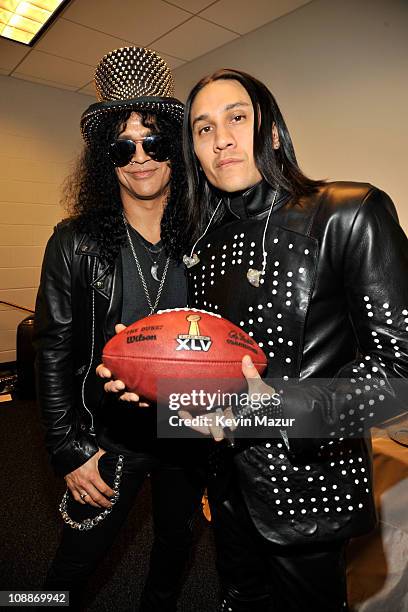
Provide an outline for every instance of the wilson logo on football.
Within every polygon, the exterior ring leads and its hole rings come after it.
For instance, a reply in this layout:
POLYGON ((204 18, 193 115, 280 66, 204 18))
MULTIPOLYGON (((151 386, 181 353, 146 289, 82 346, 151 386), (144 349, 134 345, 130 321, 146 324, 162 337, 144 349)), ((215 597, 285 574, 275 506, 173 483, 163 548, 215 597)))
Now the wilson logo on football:
POLYGON ((201 318, 201 316, 197 314, 192 314, 186 317, 186 319, 189 323, 189 330, 188 334, 179 334, 176 339, 178 344, 176 348, 177 351, 183 350, 190 351, 202 351, 207 352, 210 348, 212 344, 212 339, 208 336, 201 336, 198 323, 201 318))

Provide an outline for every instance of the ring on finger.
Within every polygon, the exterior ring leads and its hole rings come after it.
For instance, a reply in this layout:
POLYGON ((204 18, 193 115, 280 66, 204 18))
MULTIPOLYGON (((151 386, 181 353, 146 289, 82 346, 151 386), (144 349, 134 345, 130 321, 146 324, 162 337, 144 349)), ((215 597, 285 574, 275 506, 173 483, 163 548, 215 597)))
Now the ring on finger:
POLYGON ((83 501, 87 495, 88 497, 88 493, 82 493, 81 495, 80 493, 80 497, 83 501))

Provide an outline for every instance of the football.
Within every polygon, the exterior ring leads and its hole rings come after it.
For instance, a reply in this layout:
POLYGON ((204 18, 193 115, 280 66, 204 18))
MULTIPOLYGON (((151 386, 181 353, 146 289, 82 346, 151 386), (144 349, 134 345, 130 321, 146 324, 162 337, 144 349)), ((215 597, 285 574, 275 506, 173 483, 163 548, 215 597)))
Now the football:
POLYGON ((245 387, 246 382, 242 372, 242 356, 249 354, 260 375, 265 370, 268 359, 252 337, 234 324, 217 314, 195 309, 178 308, 162 311, 135 322, 109 340, 103 349, 103 363, 111 371, 114 378, 122 380, 128 389, 151 401, 158 400, 158 388, 164 380, 167 392, 173 388, 179 392, 188 392, 191 386, 188 381, 194 380, 194 387, 201 380, 205 389, 218 387, 222 379, 222 392, 237 392, 245 387))

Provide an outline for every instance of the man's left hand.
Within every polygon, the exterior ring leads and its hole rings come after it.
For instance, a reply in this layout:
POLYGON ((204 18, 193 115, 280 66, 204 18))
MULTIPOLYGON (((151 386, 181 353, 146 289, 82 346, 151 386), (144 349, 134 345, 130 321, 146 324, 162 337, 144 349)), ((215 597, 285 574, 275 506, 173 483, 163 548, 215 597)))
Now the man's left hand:
POLYGON ((262 379, 258 371, 254 365, 250 356, 249 355, 245 355, 242 360, 242 371, 247 381, 248 385, 248 392, 249 398, 255 394, 259 396, 264 394, 272 396, 275 392, 274 388, 266 384, 262 379))
MULTIPOLYGON (((264 382, 254 365, 250 356, 247 355, 242 358, 242 371, 248 383, 248 393, 249 397, 255 394, 259 396, 263 394, 271 397, 276 391, 264 382)), ((220 413, 214 412, 206 415, 206 421, 211 421, 209 425, 202 425, 192 426, 191 428, 205 435, 212 435, 215 441, 219 442, 226 437, 223 428, 216 423, 219 419, 220 413)), ((231 408, 229 407, 222 411, 222 415, 227 419, 233 419, 234 415, 231 408)), ((178 413, 182 419, 192 419, 194 415, 189 412, 181 409, 178 413)), ((229 428, 232 430, 236 428, 229 428)))
MULTIPOLYGON (((219 409, 215 412, 211 412, 204 414, 207 425, 191 425, 190 428, 206 436, 211 435, 217 443, 226 438, 224 430, 218 423, 221 415, 227 419, 233 419, 234 417, 231 407, 228 407, 223 410, 219 409)), ((178 413, 181 419, 193 419, 196 415, 184 410, 179 410, 178 413)), ((231 432, 236 427, 230 427, 231 432)))

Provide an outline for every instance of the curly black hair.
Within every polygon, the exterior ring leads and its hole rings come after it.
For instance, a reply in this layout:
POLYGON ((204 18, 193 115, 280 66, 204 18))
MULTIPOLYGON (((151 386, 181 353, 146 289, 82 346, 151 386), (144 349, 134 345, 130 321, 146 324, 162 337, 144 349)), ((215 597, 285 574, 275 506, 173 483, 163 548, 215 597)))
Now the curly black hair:
MULTIPOLYGON (((125 230, 122 218, 122 205, 118 181, 114 167, 107 154, 109 144, 115 140, 125 125, 132 111, 114 111, 106 117, 90 145, 85 145, 72 173, 65 179, 62 202, 76 228, 95 239, 100 249, 101 257, 106 264, 113 265, 126 238, 125 230)), ((150 128, 153 133, 165 133, 172 143, 170 189, 161 222, 161 237, 167 254, 179 261, 186 251, 188 240, 185 234, 187 211, 185 195, 187 190, 185 171, 182 154, 181 133, 181 126, 167 117, 138 111, 144 126, 150 128)))

